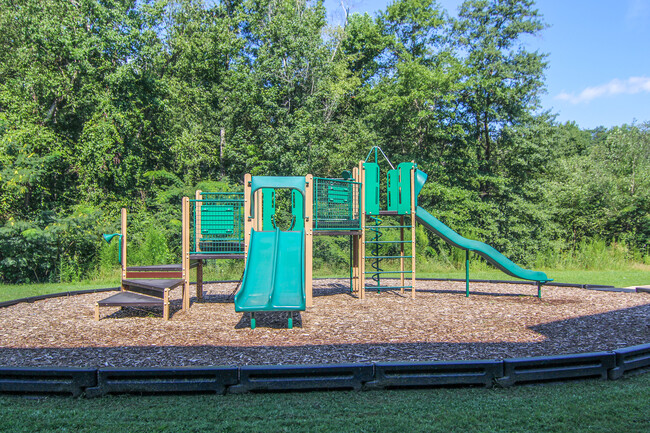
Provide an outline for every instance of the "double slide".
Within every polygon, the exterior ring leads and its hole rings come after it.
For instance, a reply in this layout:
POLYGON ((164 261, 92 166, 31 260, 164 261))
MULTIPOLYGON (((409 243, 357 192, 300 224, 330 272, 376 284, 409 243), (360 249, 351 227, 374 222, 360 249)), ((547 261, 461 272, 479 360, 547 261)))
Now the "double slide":
POLYGON ((236 294, 234 299, 236 312, 282 311, 301 311, 306 309, 305 276, 305 259, 304 255, 305 235, 303 230, 297 231, 281 231, 277 229, 273 231, 252 231, 250 240, 250 244, 241 287, 236 294))

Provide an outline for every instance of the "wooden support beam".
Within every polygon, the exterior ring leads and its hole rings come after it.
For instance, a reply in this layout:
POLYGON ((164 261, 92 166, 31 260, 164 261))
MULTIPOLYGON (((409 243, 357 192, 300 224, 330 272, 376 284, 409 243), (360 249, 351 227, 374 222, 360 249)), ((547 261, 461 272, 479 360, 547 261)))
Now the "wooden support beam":
POLYGON ((190 294, 189 290, 190 284, 190 252, 189 254, 190 222, 189 207, 190 203, 188 197, 183 197, 182 202, 182 258, 181 263, 183 284, 182 297, 182 309, 187 311, 190 307, 190 294))
MULTIPOLYGON (((354 235, 352 249, 353 247, 353 283, 352 292, 359 292, 359 268, 360 246, 359 247, 360 239, 360 235, 354 235)), ((353 208, 357 209, 359 213, 359 219, 361 222, 360 196, 361 190, 360 185, 357 190, 357 194, 354 195, 353 200, 353 208)), ((352 175, 355 182, 360 182, 359 175, 359 167, 354 167, 352 171, 352 175)))
POLYGON ((201 300, 202 302, 203 298, 203 268, 204 264, 202 258, 198 261, 196 273, 197 277, 196 289, 197 293, 197 299, 201 300))
POLYGON ((170 310, 169 292, 170 292, 169 288, 165 288, 164 290, 163 305, 163 318, 166 322, 167 321, 169 320, 170 310))
POLYGON ((415 185, 415 166, 413 166, 410 171, 411 197, 411 259, 411 298, 414 299, 415 297, 416 265, 416 208, 415 185))
POLYGON ((313 176, 309 173, 306 177, 306 182, 304 202, 304 211, 305 249, 305 280, 306 302, 307 307, 313 307, 313 231, 313 176))
MULTIPOLYGON (((122 208, 121 211, 121 246, 120 244, 122 261, 121 266, 122 267, 121 274, 121 278, 122 280, 126 279, 127 263, 127 212, 126 208, 122 208)), ((125 286, 121 285, 121 291, 125 290, 125 286)))
POLYGON ((245 264, 247 259, 250 241, 252 225, 251 212, 252 203, 251 202, 251 175, 247 173, 244 177, 244 248, 245 264))
POLYGON ((201 210, 202 202, 200 201, 202 198, 202 190, 196 190, 195 195, 194 216, 195 226, 194 241, 195 239, 194 245, 195 247, 194 251, 199 252, 201 251, 200 243, 201 237, 201 210))
POLYGON ((95 305, 94 315, 94 319, 95 321, 99 321, 100 317, 99 305, 97 302, 95 305))
POLYGON ((360 161, 358 169, 359 171, 359 178, 361 183, 360 200, 359 207, 360 211, 361 233, 361 237, 359 243, 359 298, 363 300, 365 297, 365 253, 366 231, 365 197, 365 171, 363 165, 363 161, 360 161))

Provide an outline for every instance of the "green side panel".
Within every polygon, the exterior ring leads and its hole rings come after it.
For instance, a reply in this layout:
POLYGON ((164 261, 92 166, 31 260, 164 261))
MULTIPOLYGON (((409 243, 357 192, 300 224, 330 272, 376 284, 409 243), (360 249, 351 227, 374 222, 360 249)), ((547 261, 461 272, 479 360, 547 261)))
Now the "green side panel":
POLYGON ((294 221, 291 230, 304 230, 304 214, 303 197, 300 193, 293 189, 291 196, 292 210, 292 214, 294 217, 294 221))
POLYGON ((276 212, 275 199, 275 190, 270 188, 265 188, 261 190, 263 195, 262 206, 262 216, 263 230, 266 231, 275 230, 275 222, 274 217, 276 212))
POLYGON ((203 239, 208 239, 212 237, 220 237, 233 235, 235 227, 235 211, 234 206, 220 205, 203 205, 201 208, 201 234, 203 239))
POLYGON ((327 185, 327 196, 329 204, 347 204, 350 199, 350 187, 347 185, 341 186, 331 185, 327 185))
POLYGON ((277 229, 269 232, 265 231, 260 232, 252 231, 247 261, 241 286, 234 298, 236 312, 275 311, 301 311, 306 309, 304 249, 305 231, 291 231, 285 232, 277 229))
POLYGON ((398 211, 397 207, 399 198, 399 169, 388 170, 387 177, 387 202, 387 210, 392 211, 398 211))
POLYGON ((528 270, 520 267, 492 247, 479 241, 466 239, 441 222, 421 207, 418 206, 416 212, 417 220, 435 234, 451 245, 465 250, 475 252, 501 271, 513 277, 528 280, 537 281, 543 283, 551 281, 544 272, 528 270))
POLYGON ((411 194, 410 173, 415 164, 410 162, 406 162, 398 164, 399 178, 398 184, 399 186, 399 198, 397 206, 397 212, 401 215, 406 215, 411 213, 411 194))
POLYGON ((365 170, 365 212, 369 215, 378 215, 380 210, 379 201, 379 176, 380 172, 378 163, 371 163, 365 162, 363 166, 365 170))

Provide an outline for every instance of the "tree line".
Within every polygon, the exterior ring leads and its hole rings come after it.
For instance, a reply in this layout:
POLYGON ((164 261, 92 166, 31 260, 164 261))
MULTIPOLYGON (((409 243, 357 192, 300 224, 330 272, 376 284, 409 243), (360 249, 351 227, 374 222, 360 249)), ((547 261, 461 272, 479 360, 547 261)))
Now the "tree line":
MULTIPOLYGON (((635 259, 644 260, 650 235, 650 123, 586 130, 573 123, 558 123, 553 114, 540 108, 547 55, 527 49, 526 39, 541 34, 547 25, 531 0, 466 0, 454 18, 434 0, 395 0, 375 16, 346 13, 341 25, 329 25, 322 2, 285 0, 0 0, 0 269, 2 282, 51 281, 86 276, 108 259, 97 235, 116 228, 117 212, 124 205, 135 211, 134 242, 157 244, 162 257, 173 258, 180 244, 180 197, 193 194, 194 189, 241 189, 243 174, 336 176, 365 156, 370 146, 379 145, 394 161, 415 161, 430 176, 419 202, 458 232, 490 243, 515 260, 529 265, 553 254, 570 254, 583 242, 595 239, 625 247, 635 259)), ((445 254, 446 246, 431 237, 426 255, 445 254)))

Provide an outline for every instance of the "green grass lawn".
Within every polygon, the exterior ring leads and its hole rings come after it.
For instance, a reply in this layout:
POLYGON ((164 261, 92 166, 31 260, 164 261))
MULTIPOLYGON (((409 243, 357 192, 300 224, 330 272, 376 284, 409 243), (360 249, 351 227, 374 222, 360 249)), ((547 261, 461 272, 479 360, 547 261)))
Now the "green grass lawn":
POLYGON ((96 289, 112 287, 116 287, 120 284, 119 279, 115 280, 93 281, 84 281, 72 283, 57 283, 25 284, 0 285, 0 302, 9 300, 22 298, 53 293, 82 290, 96 289))
MULTIPOLYGON (((630 268, 623 270, 564 270, 540 269, 556 282, 571 283, 588 284, 609 285, 617 287, 625 287, 639 285, 650 285, 650 270, 630 268)), ((517 280, 495 269, 471 271, 470 267, 470 279, 517 280)), ((418 272, 417 277, 424 278, 454 278, 465 279, 465 270, 457 271, 428 272, 424 271, 418 272)))
POLYGON ((317 432, 526 432, 650 432, 650 413, 648 406, 650 391, 650 373, 615 381, 590 381, 517 387, 506 389, 445 389, 356 392, 322 392, 271 394, 167 396, 111 396, 93 400, 52 397, 36 399, 14 396, 0 396, 0 431, 23 432, 192 432, 215 431, 250 432, 306 431, 317 432))

